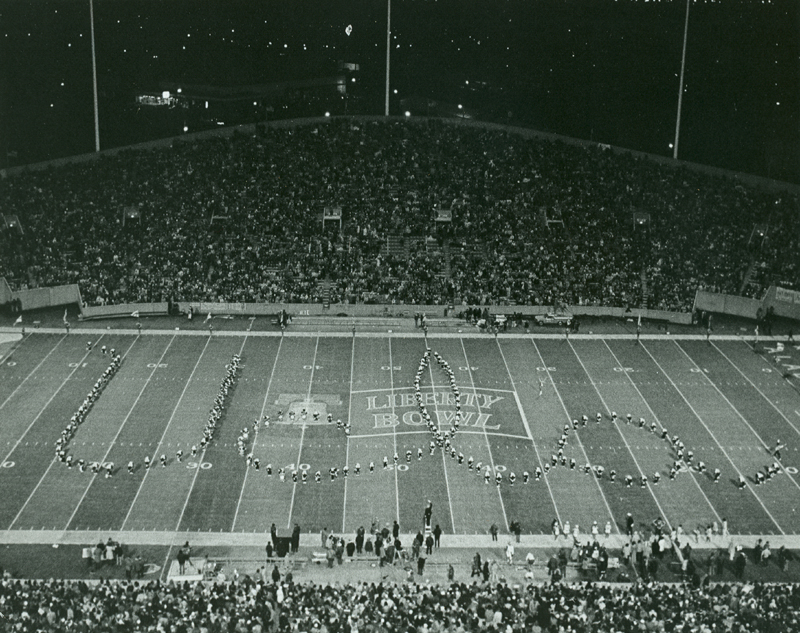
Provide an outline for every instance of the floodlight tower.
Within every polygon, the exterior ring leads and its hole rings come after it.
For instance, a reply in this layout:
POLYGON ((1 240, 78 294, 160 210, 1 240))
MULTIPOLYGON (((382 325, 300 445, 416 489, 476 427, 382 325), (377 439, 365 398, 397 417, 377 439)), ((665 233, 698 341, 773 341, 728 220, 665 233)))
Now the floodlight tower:
POLYGON ((100 152, 99 123, 98 98, 97 82, 96 63, 94 24, 93 4, 93 0, 89 0, 90 16, 91 46, 93 83, 94 122, 95 142, 95 151, 100 152))
POLYGON ((685 21, 682 56, 680 76, 676 124, 675 135, 673 146, 673 158, 678 159, 678 150, 682 101, 686 55, 688 31, 689 15, 690 0, 687 0, 686 4, 685 21))
POLYGON ((390 62, 391 30, 391 0, 387 0, 387 19, 386 42, 386 73, 385 96, 385 116, 389 117, 389 104, 390 82, 390 62))

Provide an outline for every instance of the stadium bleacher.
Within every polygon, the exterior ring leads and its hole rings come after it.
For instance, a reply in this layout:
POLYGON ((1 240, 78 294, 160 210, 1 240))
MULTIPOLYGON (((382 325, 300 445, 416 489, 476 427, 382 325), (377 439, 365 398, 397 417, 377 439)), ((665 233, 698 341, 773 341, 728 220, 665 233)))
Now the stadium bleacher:
POLYGON ((456 298, 463 304, 631 306, 678 311, 689 310, 697 287, 733 294, 759 295, 772 280, 797 280, 797 261, 783 255, 797 251, 796 231, 790 230, 798 196, 746 187, 732 179, 650 161, 604 149, 523 137, 506 132, 432 121, 361 122, 344 119, 287 129, 259 128, 258 133, 206 138, 165 148, 127 150, 98 160, 15 174, 0 181, 0 207, 24 223, 26 232, 0 231, 0 272, 15 289, 79 283, 84 301, 91 305, 166 301, 357 302, 449 304, 456 298), (342 227, 320 224, 320 208, 342 207, 342 227), (444 205, 452 210, 452 221, 437 227, 433 213, 444 205), (645 209, 650 218, 646 232, 634 228, 631 218, 645 209), (762 240, 751 240, 755 225, 769 228, 762 240), (542 223, 540 210, 562 220, 563 224, 542 223), (122 222, 126 208, 139 210, 137 218, 122 222))

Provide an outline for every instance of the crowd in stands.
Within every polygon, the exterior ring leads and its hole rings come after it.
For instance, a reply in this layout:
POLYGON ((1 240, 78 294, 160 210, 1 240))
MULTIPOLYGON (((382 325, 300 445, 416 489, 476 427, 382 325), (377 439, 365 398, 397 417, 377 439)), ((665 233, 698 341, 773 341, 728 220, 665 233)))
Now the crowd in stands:
MULTIPOLYGON (((175 300, 301 302, 321 301, 323 280, 329 282, 331 301, 486 305, 491 303, 641 306, 645 278, 649 308, 687 311, 697 288, 740 294, 749 269, 758 270, 758 282, 779 281, 791 287, 797 279, 798 236, 791 223, 798 209, 798 196, 747 187, 735 180, 684 167, 664 165, 599 147, 581 147, 559 141, 526 138, 510 132, 435 121, 371 121, 340 119, 290 128, 257 127, 256 132, 173 142, 171 147, 126 150, 91 161, 20 173, 0 179, 0 209, 19 216, 22 230, 0 231, 0 273, 16 289, 78 282, 85 302, 92 304, 175 300), (321 221, 324 207, 342 207, 342 224, 321 221), (434 209, 451 209, 453 222, 434 222, 434 209), (649 214, 649 221, 635 225, 633 213, 649 214)), ((764 289, 757 284, 747 291, 756 295, 764 289)))
POLYGON ((792 584, 725 584, 707 585, 638 583, 619 586, 589 583, 512 586, 504 582, 454 582, 444 585, 409 583, 298 584, 274 571, 266 577, 241 576, 236 582, 187 582, 178 584, 136 580, 91 582, 58 580, 22 581, 5 578, 0 583, 0 608, 3 612, 2 629, 24 633, 37 631, 104 632, 245 633, 362 633, 417 633, 487 631, 502 633, 634 633, 657 632, 694 633, 764 633, 796 631, 800 625, 800 589, 792 584))

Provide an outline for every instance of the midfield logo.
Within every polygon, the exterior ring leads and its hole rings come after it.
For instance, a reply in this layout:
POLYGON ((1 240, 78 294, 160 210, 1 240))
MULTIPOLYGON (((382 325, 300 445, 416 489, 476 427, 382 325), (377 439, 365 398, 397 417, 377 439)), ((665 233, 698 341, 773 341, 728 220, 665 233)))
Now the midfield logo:
MULTIPOLYGON (((401 423, 413 426, 424 426, 425 422, 417 407, 413 391, 409 390, 390 394, 374 395, 366 397, 366 408, 373 417, 373 429, 397 426, 401 423), (397 409, 414 409, 400 413, 397 409)), ((492 415, 486 411, 505 397, 482 393, 477 391, 473 393, 462 392, 460 397, 462 409, 461 427, 477 427, 489 430, 498 430, 500 425, 489 425, 492 415)), ((449 390, 422 393, 422 399, 430 414, 438 426, 444 427, 452 424, 455 417, 455 395, 449 390)))

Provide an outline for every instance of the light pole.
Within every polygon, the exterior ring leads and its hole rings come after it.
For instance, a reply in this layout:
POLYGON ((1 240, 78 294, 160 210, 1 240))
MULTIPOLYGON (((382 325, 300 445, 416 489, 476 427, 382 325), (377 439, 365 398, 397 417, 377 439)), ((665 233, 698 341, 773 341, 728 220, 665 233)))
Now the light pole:
POLYGON ((386 74, 385 97, 385 116, 389 117, 389 97, 390 75, 390 56, 391 34, 391 0, 387 0, 387 19, 386 42, 386 74))
POLYGON ((95 151, 100 152, 99 123, 98 98, 96 68, 95 37, 94 30, 93 0, 89 0, 90 16, 91 43, 92 61, 93 87, 94 119, 95 145, 95 151))
POLYGON ((682 102, 683 87, 687 44, 689 15, 690 0, 687 0, 686 5, 685 22, 682 55, 679 88, 675 135, 673 147, 673 158, 678 159, 678 150, 682 102))

